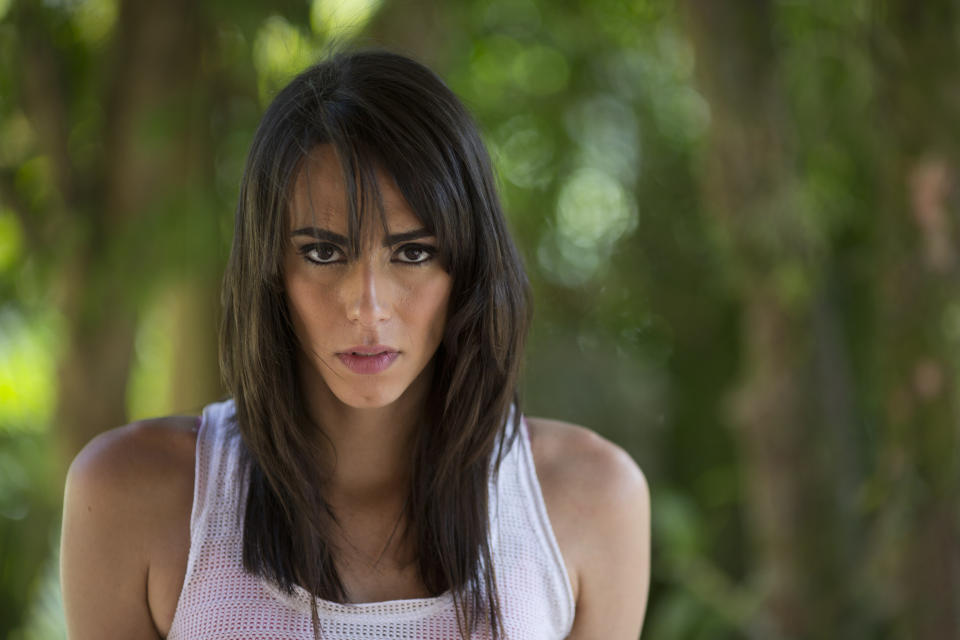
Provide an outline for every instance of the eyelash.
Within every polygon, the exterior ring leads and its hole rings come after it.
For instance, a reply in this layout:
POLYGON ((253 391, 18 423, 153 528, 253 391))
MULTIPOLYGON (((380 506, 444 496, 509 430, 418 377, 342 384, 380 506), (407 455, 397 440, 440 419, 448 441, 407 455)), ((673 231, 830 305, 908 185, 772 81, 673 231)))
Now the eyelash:
MULTIPOLYGON (((341 249, 335 245, 328 243, 317 243, 301 246, 298 251, 307 263, 314 266, 321 266, 335 264, 339 264, 345 261, 341 258, 336 260, 323 261, 312 258, 310 255, 319 250, 331 250, 342 255, 343 253, 341 249)), ((434 258, 437 251, 436 247, 422 244, 405 244, 398 248, 394 255, 403 253, 410 250, 423 252, 426 256, 421 260, 416 261, 398 260, 391 260, 403 264, 413 266, 421 266, 429 262, 434 258)))

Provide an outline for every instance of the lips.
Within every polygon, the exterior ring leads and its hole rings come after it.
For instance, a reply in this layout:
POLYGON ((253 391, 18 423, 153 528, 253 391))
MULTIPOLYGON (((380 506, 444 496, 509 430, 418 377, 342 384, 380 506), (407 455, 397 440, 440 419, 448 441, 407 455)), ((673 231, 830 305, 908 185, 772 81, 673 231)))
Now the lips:
POLYGON ((373 375, 385 371, 399 355, 399 352, 387 346, 379 345, 366 345, 353 347, 337 354, 337 356, 352 372, 363 375, 373 375))

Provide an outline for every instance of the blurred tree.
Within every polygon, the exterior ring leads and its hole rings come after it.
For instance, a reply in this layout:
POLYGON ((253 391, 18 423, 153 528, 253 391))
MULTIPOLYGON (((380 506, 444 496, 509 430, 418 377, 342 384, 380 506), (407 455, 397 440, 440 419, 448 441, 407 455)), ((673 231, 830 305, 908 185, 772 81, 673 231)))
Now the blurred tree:
MULTIPOLYGON (((59 366, 56 421, 66 461, 97 433, 127 421, 126 383, 132 360, 137 317, 144 301, 172 262, 177 224, 184 224, 183 212, 171 214, 171 209, 197 209, 193 198, 212 165, 205 132, 206 104, 201 61, 207 32, 195 2, 150 3, 131 0, 116 7, 115 25, 107 15, 100 33, 88 36, 77 13, 90 5, 59 6, 26 1, 13 4, 9 18, 19 40, 14 89, 36 139, 35 157, 23 167, 37 166, 51 182, 41 201, 31 195, 21 166, 19 179, 4 173, 4 194, 19 216, 35 251, 56 267, 50 275, 58 306, 67 323, 65 349, 59 366)), ((201 389, 215 388, 215 368, 198 359, 190 379, 201 389)), ((185 233, 196 233, 206 225, 194 222, 185 233)))
MULTIPOLYGON (((0 361, 17 341, 18 366, 0 370, 0 400, 11 386, 42 386, 44 363, 58 358, 59 389, 35 393, 32 406, 57 401, 54 419, 41 411, 15 420, 54 421, 65 461, 95 433, 151 412, 193 411, 220 394, 216 365, 217 283, 228 245, 242 164, 259 115, 277 88, 334 42, 381 46, 413 54, 440 73, 475 113, 493 154, 512 227, 526 257, 537 301, 524 388, 527 410, 586 424, 624 445, 641 463, 653 485, 655 568, 647 634, 657 638, 946 637, 958 636, 956 367, 960 364, 960 307, 955 301, 957 176, 956 10, 945 1, 918 8, 907 2, 739 2, 480 0, 465 1, 287 0, 271 3, 120 0, 0 0, 0 161, 0 361)), ((44 424, 14 432, 11 406, 0 417, 0 638, 19 625, 43 561, 62 480, 43 459, 44 424)))
MULTIPOLYGON (((49 545, 47 532, 55 519, 65 464, 95 434, 128 421, 127 380, 134 358, 138 321, 147 304, 162 288, 182 288, 191 295, 178 296, 181 306, 192 304, 192 317, 179 324, 174 344, 189 344, 191 404, 219 393, 213 325, 207 318, 215 318, 218 220, 205 194, 214 163, 207 133, 209 92, 204 84, 204 45, 210 37, 196 2, 124 2, 44 3, 26 0, 9 5, 0 30, 5 55, 1 79, 6 94, 0 102, 0 129, 13 134, 0 162, 0 198, 5 209, 16 214, 27 247, 22 259, 29 285, 44 287, 44 292, 30 292, 40 301, 22 310, 28 317, 41 315, 44 306, 53 305, 62 319, 63 337, 57 369, 56 409, 52 413, 59 461, 40 466, 35 459, 24 458, 30 478, 43 469, 54 488, 37 483, 26 514, 2 522, 4 582, 0 637, 19 625, 49 545)), ((35 442, 13 434, 3 449, 11 452, 35 442)))
POLYGON ((898 631, 905 637, 924 639, 960 637, 960 429, 960 405, 957 370, 960 352, 960 287, 960 231, 957 220, 960 187, 960 69, 956 63, 960 52, 960 8, 953 2, 926 2, 922 9, 912 2, 892 1, 877 8, 871 49, 878 83, 878 107, 874 124, 884 152, 877 160, 882 179, 876 226, 876 333, 874 406, 883 429, 871 515, 878 525, 876 565, 890 570, 880 576, 899 618, 898 631))
POLYGON ((949 3, 921 8, 909 3, 840 7, 826 4, 750 3, 749 8, 690 1, 686 9, 698 56, 698 76, 712 108, 711 148, 704 172, 704 207, 717 213, 731 278, 742 307, 743 374, 733 404, 759 589, 768 603, 752 633, 762 637, 862 637, 886 631, 895 637, 936 638, 958 636, 958 483, 956 257, 958 234, 949 212, 956 207, 957 161, 957 10, 949 3))
MULTIPOLYGON (((773 1, 734 5, 692 0, 686 3, 690 33, 696 48, 698 78, 711 107, 710 145, 703 170, 703 207, 715 213, 714 223, 726 254, 723 262, 740 307, 741 374, 730 403, 731 420, 739 446, 749 538, 753 541, 753 582, 764 603, 748 627, 753 638, 849 637, 851 620, 842 616, 850 590, 837 553, 836 527, 845 515, 839 508, 837 484, 843 478, 822 453, 829 431, 849 429, 855 416, 826 401, 819 376, 828 375, 834 395, 852 390, 843 366, 843 345, 826 341, 837 332, 837 314, 825 290, 829 246, 803 198, 801 180, 795 169, 801 146, 791 125, 790 99, 783 86, 782 55, 776 36, 777 8, 773 1)), ((840 397, 839 406, 851 406, 851 399, 840 397)))

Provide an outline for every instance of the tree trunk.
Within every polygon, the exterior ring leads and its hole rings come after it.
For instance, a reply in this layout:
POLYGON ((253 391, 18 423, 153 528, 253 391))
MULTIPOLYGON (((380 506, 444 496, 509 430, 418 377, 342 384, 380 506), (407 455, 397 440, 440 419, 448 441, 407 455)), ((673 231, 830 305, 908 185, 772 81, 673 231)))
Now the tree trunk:
MULTIPOLYGON (((688 0, 685 11, 696 54, 698 80, 711 108, 712 126, 703 177, 702 197, 725 243, 730 281, 741 301, 741 376, 731 397, 731 415, 742 463, 747 528, 753 543, 753 581, 763 603, 748 632, 755 638, 806 638, 835 636, 839 625, 836 600, 844 590, 835 562, 836 489, 823 452, 823 432, 838 425, 826 421, 849 419, 843 399, 819 400, 823 385, 817 381, 825 361, 837 360, 836 341, 820 342, 831 335, 835 317, 822 287, 822 266, 814 261, 814 241, 806 230, 793 169, 794 142, 777 77, 778 63, 773 38, 772 3, 765 1, 719 3, 708 0, 688 0)), ((840 366, 834 374, 845 379, 848 370, 840 366)))
POLYGON ((14 15, 23 34, 26 64, 21 76, 26 112, 39 136, 38 141, 54 169, 60 214, 47 212, 48 228, 55 229, 53 239, 66 249, 56 254, 58 303, 67 324, 65 349, 58 370, 59 390, 56 423, 65 463, 94 435, 126 421, 126 389, 135 333, 137 308, 154 277, 154 270, 138 263, 157 253, 147 250, 155 239, 144 234, 143 220, 157 213, 154 204, 164 196, 184 189, 200 160, 192 148, 191 122, 196 129, 197 118, 190 101, 200 70, 201 32, 197 4, 188 0, 157 1, 129 0, 121 3, 110 52, 111 73, 104 83, 101 144, 94 158, 78 163, 70 146, 71 116, 77 101, 62 52, 54 52, 51 31, 62 17, 50 17, 50 11, 24 2, 14 15))
POLYGON ((171 405, 174 411, 180 413, 199 413, 204 405, 221 397, 224 393, 219 374, 217 337, 220 316, 219 283, 210 277, 184 283, 177 287, 175 295, 176 335, 174 344, 171 405))
POLYGON ((877 565, 894 567, 884 578, 891 583, 904 637, 926 639, 960 637, 960 446, 957 366, 960 353, 957 307, 960 291, 960 231, 957 220, 960 198, 960 106, 957 29, 960 15, 954 2, 914 3, 900 0, 887 3, 875 17, 874 60, 878 80, 879 130, 884 136, 886 153, 881 160, 884 190, 879 213, 877 348, 880 408, 885 428, 879 468, 882 507, 877 515, 882 529, 891 532, 876 549, 877 565))

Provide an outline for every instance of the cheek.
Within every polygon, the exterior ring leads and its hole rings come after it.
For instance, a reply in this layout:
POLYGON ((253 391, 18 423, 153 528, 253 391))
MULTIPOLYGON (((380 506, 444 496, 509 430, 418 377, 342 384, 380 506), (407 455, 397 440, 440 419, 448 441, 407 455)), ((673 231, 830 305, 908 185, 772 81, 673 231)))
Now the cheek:
POLYGON ((444 276, 426 284, 411 298, 410 305, 415 316, 417 326, 421 327, 428 341, 440 343, 447 319, 447 311, 451 287, 450 277, 444 274, 444 276))
POLYGON ((294 276, 285 279, 286 297, 291 316, 297 336, 302 343, 310 343, 313 335, 322 331, 322 327, 327 321, 324 311, 330 305, 324 305, 319 302, 324 299, 323 292, 318 290, 317 284, 306 279, 294 276))

